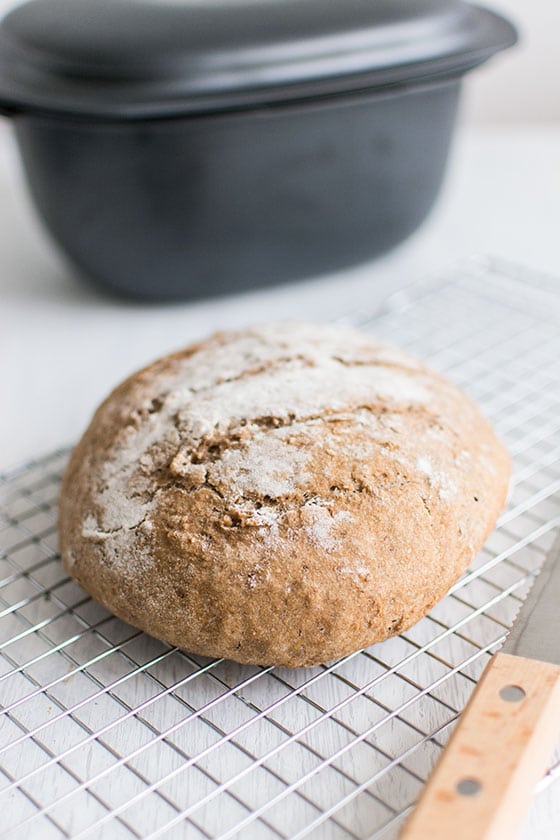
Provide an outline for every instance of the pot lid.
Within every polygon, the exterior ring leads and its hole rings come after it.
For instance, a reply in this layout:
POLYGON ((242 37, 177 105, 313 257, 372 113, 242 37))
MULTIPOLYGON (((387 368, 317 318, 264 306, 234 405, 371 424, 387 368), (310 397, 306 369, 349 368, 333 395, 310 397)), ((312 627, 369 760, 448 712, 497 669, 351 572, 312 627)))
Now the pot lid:
POLYGON ((32 0, 8 13, 0 25, 0 103, 5 108, 118 118, 158 117, 267 104, 419 81, 436 76, 463 72, 516 41, 515 29, 500 16, 457 0, 288 0, 32 0))

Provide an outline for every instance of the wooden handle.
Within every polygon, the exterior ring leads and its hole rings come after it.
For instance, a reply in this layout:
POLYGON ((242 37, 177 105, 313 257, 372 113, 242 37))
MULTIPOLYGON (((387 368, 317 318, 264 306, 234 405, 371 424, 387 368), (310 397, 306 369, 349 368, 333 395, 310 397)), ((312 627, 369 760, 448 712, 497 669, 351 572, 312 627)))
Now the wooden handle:
POLYGON ((520 657, 497 653, 489 662, 462 716, 411 817, 400 836, 400 840, 514 840, 521 828, 532 798, 534 787, 544 772, 560 733, 560 667, 520 657))

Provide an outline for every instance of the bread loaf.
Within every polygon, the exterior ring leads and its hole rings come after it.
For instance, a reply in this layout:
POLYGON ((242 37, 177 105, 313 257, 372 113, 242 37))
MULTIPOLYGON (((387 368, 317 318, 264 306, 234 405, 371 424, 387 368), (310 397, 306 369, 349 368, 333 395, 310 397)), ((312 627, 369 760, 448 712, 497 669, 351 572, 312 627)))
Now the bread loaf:
POLYGON ((219 334, 154 363, 127 379, 103 402, 71 458, 63 483, 60 504, 60 540, 63 565, 82 587, 120 618, 160 639, 194 653, 265 665, 304 666, 331 660, 405 630, 431 609, 469 564, 494 525, 506 498, 510 468, 508 454, 472 401, 446 379, 406 355, 351 329, 290 323, 219 334))

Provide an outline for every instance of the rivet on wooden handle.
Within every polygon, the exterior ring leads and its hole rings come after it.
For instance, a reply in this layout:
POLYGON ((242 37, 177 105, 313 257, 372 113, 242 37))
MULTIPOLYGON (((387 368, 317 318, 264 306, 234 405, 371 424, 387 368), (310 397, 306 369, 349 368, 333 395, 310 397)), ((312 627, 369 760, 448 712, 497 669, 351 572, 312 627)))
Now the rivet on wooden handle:
POLYGON ((514 840, 528 811, 535 785, 544 772, 560 733, 560 667, 498 652, 489 662, 482 677, 416 807, 400 836, 400 840, 514 840))

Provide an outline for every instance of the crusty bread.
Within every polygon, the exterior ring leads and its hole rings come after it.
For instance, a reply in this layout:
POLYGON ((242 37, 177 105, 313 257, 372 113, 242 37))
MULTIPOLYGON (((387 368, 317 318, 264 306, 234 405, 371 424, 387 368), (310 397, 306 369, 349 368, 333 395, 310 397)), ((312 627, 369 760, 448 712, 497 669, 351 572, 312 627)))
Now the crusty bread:
POLYGON ((64 478, 60 503, 60 541, 64 567, 93 597, 126 621, 167 642, 196 653, 267 665, 304 666, 336 658, 409 628, 437 602, 468 565, 494 525, 506 497, 510 469, 509 456, 471 400, 442 377, 416 361, 357 332, 328 326, 282 323, 219 334, 158 361, 127 379, 102 404, 73 454, 64 478))

